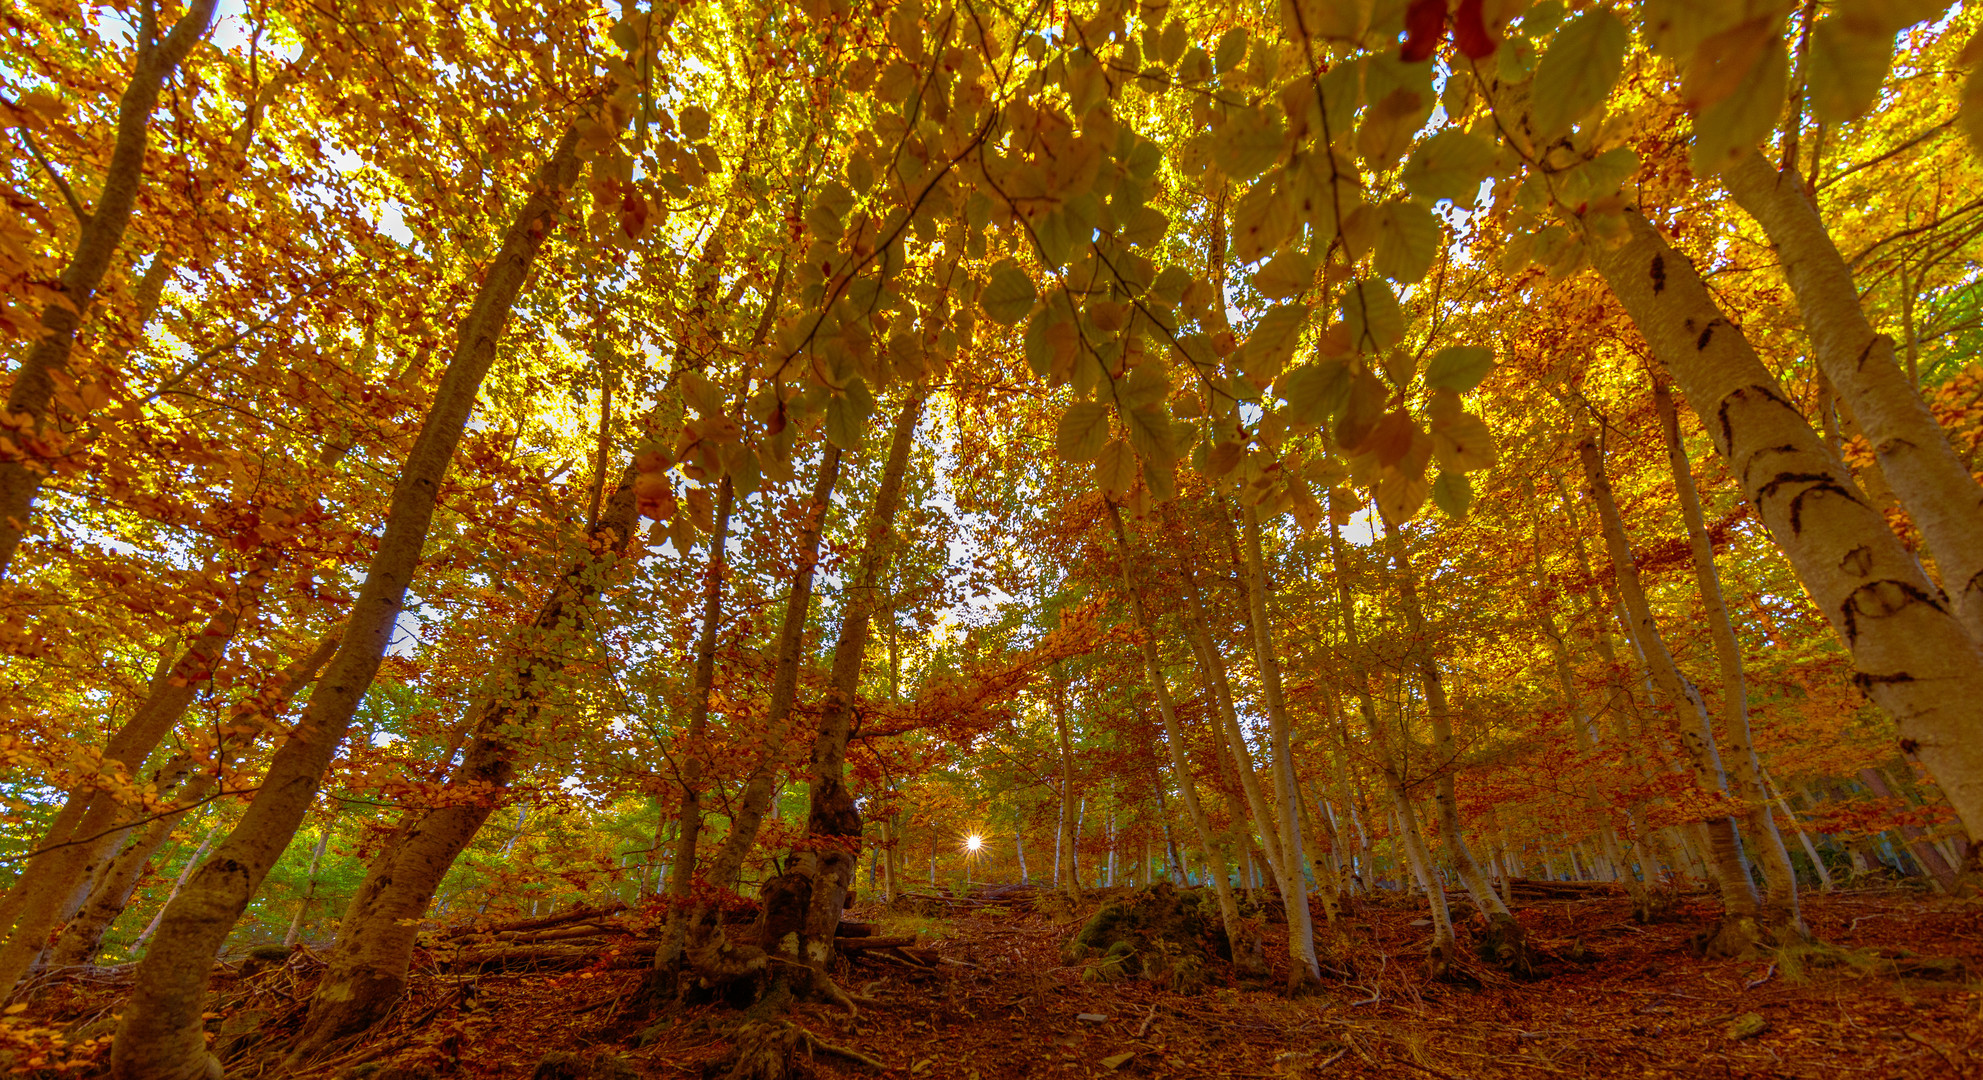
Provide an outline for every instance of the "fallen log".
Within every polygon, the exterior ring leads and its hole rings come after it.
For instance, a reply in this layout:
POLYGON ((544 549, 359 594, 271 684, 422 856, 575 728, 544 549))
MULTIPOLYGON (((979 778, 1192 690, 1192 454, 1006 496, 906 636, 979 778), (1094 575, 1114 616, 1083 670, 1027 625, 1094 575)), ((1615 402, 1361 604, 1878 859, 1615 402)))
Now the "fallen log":
POLYGON ((548 915, 504 922, 485 922, 475 921, 447 928, 440 933, 442 937, 450 938, 532 931, 613 915, 626 910, 628 905, 622 901, 601 907, 579 905, 566 911, 548 915))
POLYGON ((842 951, 855 952, 860 951, 886 949, 917 944, 917 934, 892 936, 873 936, 853 938, 836 939, 836 947, 842 951))
POLYGON ((609 950, 598 943, 557 943, 516 946, 509 945, 464 949, 451 958, 443 958, 455 972, 491 972, 569 970, 597 966, 604 970, 624 970, 648 966, 661 942, 634 940, 609 950))

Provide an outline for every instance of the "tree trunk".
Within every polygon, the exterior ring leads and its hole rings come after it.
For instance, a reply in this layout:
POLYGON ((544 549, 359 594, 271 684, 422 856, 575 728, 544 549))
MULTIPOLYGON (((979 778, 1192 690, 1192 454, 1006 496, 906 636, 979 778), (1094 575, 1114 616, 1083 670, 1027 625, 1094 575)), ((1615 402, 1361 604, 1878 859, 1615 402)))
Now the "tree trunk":
POLYGON ((1344 642, 1348 656, 1349 678, 1393 806, 1398 827, 1394 835, 1394 844, 1403 843, 1414 875, 1426 889, 1434 931, 1427 959, 1427 969, 1436 977, 1444 974, 1450 967, 1457 951, 1444 889, 1433 875, 1430 857, 1409 798, 1400 765, 1393 754, 1371 694, 1358 631, 1345 551, 1339 532, 1332 519, 1330 526, 1331 554, 1344 642))
POLYGON ((839 636, 834 648, 829 686, 811 756, 809 806, 805 837, 789 858, 786 871, 766 884, 760 926, 765 949, 808 973, 795 989, 803 996, 821 996, 849 1004, 825 973, 834 951, 834 931, 843 914, 848 890, 860 854, 861 818, 845 779, 845 752, 852 729, 859 681, 875 613, 882 605, 881 583, 896 544, 894 524, 924 398, 914 391, 904 400, 894 422, 887 459, 867 520, 862 551, 849 576, 839 636))
MULTIPOLYGON (((776 663, 766 717, 766 747, 748 779, 728 835, 716 855, 707 877, 714 890, 735 889, 742 867, 776 791, 781 751, 790 736, 792 711, 796 701, 799 672, 804 655, 804 637, 823 530, 838 476, 841 450, 829 444, 823 449, 806 520, 800 532, 798 556, 780 630, 776 663)), ((897 880, 890 875, 888 896, 892 899, 897 880)))
POLYGON ((433 403, 396 482, 384 529, 353 610, 345 637, 296 728, 272 756, 261 786, 240 822, 164 914, 159 942, 142 961, 113 1043, 112 1075, 120 1080, 191 1080, 208 1074, 210 1062, 200 1019, 213 956, 315 799, 322 777, 384 657, 428 534, 440 486, 494 356, 509 313, 579 166, 579 130, 569 125, 521 206, 479 289, 433 403))
POLYGON ((218 826, 207 831, 182 868, 165 900, 133 943, 131 950, 134 954, 141 953, 145 945, 157 931, 166 912, 183 889, 191 876, 200 865, 203 857, 220 831, 218 826))
MULTIPOLYGON (((1145 671, 1156 697, 1167 744, 1185 808, 1196 829, 1200 844, 1209 866, 1217 838, 1197 794, 1194 779, 1186 759, 1183 739, 1168 685, 1164 679, 1151 623, 1148 619, 1133 570, 1136 563, 1121 516, 1113 502, 1106 504, 1117 541, 1126 595, 1141 642, 1145 671)), ((1221 870, 1210 873, 1235 968, 1249 974, 1265 974, 1266 966, 1261 942, 1241 918, 1231 884, 1221 870)))
POLYGON ((1983 649, 1937 596, 1937 589, 1873 507, 1863 499, 1740 333, 1722 314, 1692 265, 1637 213, 1627 213, 1628 242, 1594 255, 1595 263, 1660 360, 1671 371, 1764 523, 1853 657, 1856 683, 1896 720, 1901 737, 1912 745, 1954 807, 1971 841, 1972 859, 1983 830, 1983 649))
POLYGON ((656 969, 670 969, 680 961, 686 946, 690 911, 689 906, 702 821, 702 787, 706 753, 705 740, 713 687, 717 641, 722 615, 722 581, 725 570, 727 536, 735 495, 728 474, 719 481, 718 505, 705 577, 702 622, 689 694, 690 716, 681 744, 679 772, 682 790, 676 846, 667 891, 669 910, 663 940, 654 960, 656 969))
MULTIPOLYGON (((19 365, 6 402, 6 416, 27 419, 33 430, 22 446, 9 439, 0 440, 5 460, 0 460, 0 579, 8 575, 48 468, 43 462, 60 452, 60 437, 49 434, 49 414, 58 379, 66 377, 76 334, 127 230, 142 182, 150 122, 163 85, 207 31, 218 0, 194 0, 163 40, 157 40, 156 6, 147 4, 140 20, 135 68, 119 103, 116 139, 94 209, 82 223, 71 257, 58 282, 58 295, 45 304, 40 315, 41 333, 19 365)), ((0 999, 16 979, 0 970, 0 999)))
POLYGON ((1818 363, 1871 446, 1879 472, 1918 528, 1937 566, 1955 614, 1974 640, 1983 641, 1983 492, 1897 359, 1892 338, 1876 332, 1865 314, 1850 269, 1835 244, 1793 164, 1780 173, 1754 151, 1724 175, 1723 182, 1736 201, 1758 222, 1776 251, 1798 305, 1818 363))
POLYGON ((319 839, 312 853, 305 891, 297 912, 284 937, 283 946, 292 949, 299 939, 311 906, 315 899, 321 862, 331 833, 331 824, 328 820, 321 830, 319 839))
MULTIPOLYGON (((1688 752, 1697 789, 1712 799, 1723 791, 1720 765, 1714 747, 1712 721, 1694 686, 1679 672, 1657 626, 1642 587, 1628 539, 1595 441, 1587 436, 1578 447, 1603 529, 1621 597, 1630 618, 1634 641, 1660 691, 1673 710, 1673 728, 1688 752)), ((1754 925, 1759 903, 1742 858, 1740 840, 1733 819, 1723 816, 1707 821, 1713 863, 1727 917, 1711 947, 1722 954, 1744 954, 1754 948, 1760 930, 1754 925)))
POLYGON ((1055 867, 1056 885, 1064 887, 1071 901, 1079 903, 1081 890, 1078 868, 1074 861, 1071 840, 1075 836, 1073 766, 1065 683, 1062 677, 1060 665, 1056 663, 1052 676, 1052 708, 1060 754, 1061 773, 1059 823, 1056 840, 1055 867))
MULTIPOLYGON (((1933 878, 1942 892, 1953 893, 1959 872, 1943 858, 1941 852, 1930 843, 1926 833, 1915 825, 1903 825, 1898 830, 1906 849, 1927 875, 1933 878)), ((1901 801, 1879 769, 1869 767, 1859 770, 1858 777, 1873 794, 1882 799, 1901 801)))
MULTIPOLYGON (((1275 866, 1284 903, 1288 913, 1290 966, 1289 994, 1310 992, 1320 987, 1320 972, 1306 887, 1302 877, 1303 839, 1297 814, 1301 800, 1293 761, 1292 722, 1285 702, 1272 620, 1272 584, 1265 571, 1258 518, 1253 506, 1244 509, 1244 545, 1248 587, 1246 591, 1255 658, 1269 720, 1278 816, 1278 853, 1282 856, 1275 866)), ((1324 895, 1330 923, 1336 922, 1333 895, 1324 895)), ((1228 734, 1239 735, 1237 724, 1232 722, 1228 734)), ((1243 740, 1235 745, 1235 754, 1243 753, 1243 740)), ((1262 828, 1263 838, 1270 830, 1262 828)))
POLYGON ((1684 523, 1688 531, 1696 584, 1707 615, 1722 680, 1722 717, 1737 793, 1747 809, 1744 818, 1768 882, 1767 904, 1769 917, 1797 936, 1809 936, 1801 921, 1795 875, 1787 850, 1771 816, 1750 729, 1741 649, 1728 614, 1715 568, 1711 538, 1708 534, 1672 398, 1662 378, 1653 377, 1653 397, 1662 428, 1684 523))
MULTIPOLYGON (((102 870, 82 908, 63 929, 54 946, 50 962, 58 965, 91 963, 101 950, 103 937, 128 904, 143 867, 187 812, 201 803, 219 782, 217 764, 215 773, 197 773, 174 797, 183 809, 158 815, 135 842, 119 851, 102 870)), ((234 711, 229 729, 238 730, 244 720, 278 716, 327 663, 342 637, 341 626, 325 635, 311 652, 288 665, 277 684, 241 703, 234 711)), ((161 770, 159 786, 161 797, 195 766, 190 758, 183 758, 161 770)), ((118 843, 132 831, 126 829, 117 833, 118 843)))
POLYGON ((1434 736, 1434 751, 1440 763, 1434 794, 1442 834, 1449 856, 1466 891, 1491 925, 1506 919, 1505 925, 1513 927, 1512 914, 1493 889, 1465 840, 1457 806, 1455 776, 1458 764, 1447 695, 1432 647, 1413 571, 1402 542, 1395 531, 1387 528, 1387 543, 1399 574, 1399 589, 1411 642, 1412 658, 1418 671, 1434 736))
MULTIPOLYGON (((74 913, 65 902, 110 860, 128 831, 117 826, 130 812, 105 786, 91 785, 71 793, 35 850, 7 899, 13 915, 11 930, 0 950, 0 1000, 4 1000, 46 945, 49 934, 74 913)), ((154 679, 138 709, 106 742, 101 769, 110 778, 134 775, 161 740, 170 733, 221 660, 243 619, 259 600, 277 555, 273 548, 263 548, 225 602, 182 653, 163 678, 154 679)))

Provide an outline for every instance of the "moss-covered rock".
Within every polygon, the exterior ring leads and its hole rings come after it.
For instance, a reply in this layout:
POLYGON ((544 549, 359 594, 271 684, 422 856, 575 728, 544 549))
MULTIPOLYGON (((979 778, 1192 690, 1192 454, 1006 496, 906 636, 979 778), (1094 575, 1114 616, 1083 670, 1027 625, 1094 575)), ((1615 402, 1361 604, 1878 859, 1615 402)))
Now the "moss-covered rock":
POLYGON ((1221 957, 1217 946, 1223 939, 1215 903, 1201 890, 1181 890, 1164 881, 1113 898, 1099 908, 1068 942, 1064 950, 1071 963, 1094 959, 1084 967, 1082 977, 1089 982, 1112 982, 1137 976, 1182 993, 1195 993, 1206 985, 1210 963, 1221 957))

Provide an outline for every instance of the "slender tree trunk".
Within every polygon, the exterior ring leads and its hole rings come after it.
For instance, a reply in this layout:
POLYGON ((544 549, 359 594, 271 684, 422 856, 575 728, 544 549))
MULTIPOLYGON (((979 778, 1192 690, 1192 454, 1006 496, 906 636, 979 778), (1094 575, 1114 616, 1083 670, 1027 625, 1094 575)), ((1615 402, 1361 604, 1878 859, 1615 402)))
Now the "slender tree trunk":
MULTIPOLYGON (((1248 605, 1256 665, 1268 714, 1278 815, 1277 874, 1288 917, 1290 962, 1289 993, 1305 993, 1319 988, 1321 979, 1305 883, 1302 878, 1303 839, 1297 814, 1301 801, 1293 760, 1291 719, 1285 702, 1272 620, 1272 585, 1264 567, 1258 515, 1250 505, 1244 509, 1244 542, 1248 605)), ((1336 922, 1333 896, 1324 894, 1330 923, 1336 922)), ((1235 722, 1228 734, 1239 734, 1235 722)))
POLYGON ((1853 657, 1856 683, 1894 718, 1954 807, 1970 839, 1972 860, 1983 829, 1983 648, 1937 596, 1938 591, 1874 508, 1866 502, 1739 332, 1722 314, 1692 265, 1637 213, 1627 213, 1627 243, 1594 254, 1595 263, 1662 363, 1669 369, 1765 524, 1853 657))
MULTIPOLYGON (((841 451, 836 445, 824 447, 805 522, 799 539, 798 562, 795 567, 778 640, 778 650, 766 720, 766 747, 749 777, 728 835, 719 849, 708 874, 709 885, 718 890, 735 889, 741 869, 776 790, 782 750, 790 735, 800 669, 804 654, 804 632, 808 616, 823 529, 838 476, 841 451)), ((892 875, 889 880, 891 891, 896 883, 892 875)))
POLYGON ((845 751, 853 726, 856 693, 875 614, 884 605, 881 586, 896 543, 894 524, 924 398, 912 391, 904 400, 894 421, 888 455, 867 521, 861 554, 851 570, 838 639, 834 648, 829 686, 811 756, 809 805, 805 839, 789 858, 786 870, 765 886, 759 938, 788 964, 809 969, 807 983, 796 987, 804 996, 824 996, 852 1006, 825 973, 833 955, 833 933, 843 913, 848 889, 860 854, 861 818, 845 778, 845 751))
POLYGON ((735 497, 730 479, 726 474, 719 483, 718 506, 705 579, 702 621, 689 694, 690 713, 681 744, 679 772, 682 790, 676 848, 667 889, 669 913, 661 947, 656 954, 655 967, 663 970, 678 963, 686 946, 692 890, 703 814, 701 801, 706 754, 707 723, 711 708, 717 642, 722 616, 722 579, 725 573, 727 536, 735 497))
POLYGON ((135 954, 141 953, 147 943, 157 931, 165 914, 198 867, 213 841, 221 833, 218 826, 207 831, 182 868, 166 898, 134 942, 130 950, 135 954))
POLYGON ((1427 892, 1434 932, 1427 958, 1427 969, 1437 977, 1449 969, 1457 950, 1443 887, 1433 875, 1430 858, 1404 783, 1404 775, 1390 745, 1371 694, 1359 634, 1345 551, 1339 532, 1332 520, 1330 524, 1331 557, 1337 588, 1337 598, 1349 668, 1349 678, 1393 806, 1397 827, 1394 833, 1394 845, 1402 843, 1411 862, 1411 871, 1427 892))
POLYGON ((570 125, 540 172, 487 271, 427 417, 399 473, 384 528, 341 645, 297 727, 273 755, 259 790, 240 822, 165 913, 159 943, 141 963, 113 1043, 112 1075, 120 1080, 193 1080, 211 1072, 201 1021, 212 958, 314 800, 325 771, 384 657, 428 533, 440 486, 494 356, 510 310, 552 225, 558 206, 579 172, 579 130, 570 125))
MULTIPOLYGON (((0 467, 0 578, 8 575, 47 471, 46 460, 60 453, 60 437, 49 432, 50 410, 58 380, 69 374, 68 364, 78 331, 128 227, 141 187, 151 119, 163 85, 206 33, 217 6, 216 0, 193 0, 163 40, 157 39, 156 6, 147 4, 140 19, 135 69, 119 103, 116 139, 95 207, 83 222, 69 261, 58 282, 58 295, 45 304, 40 315, 41 334, 22 359, 6 402, 6 416, 26 419, 33 429, 24 446, 5 439, 0 467)), ((0 969, 0 998, 15 981, 0 969)))
POLYGON ((1387 530, 1391 554, 1399 574, 1399 589, 1412 643, 1411 650, 1426 700, 1434 737, 1434 750, 1441 764, 1435 783, 1434 799, 1448 854, 1466 891, 1490 923, 1514 929, 1511 913, 1492 888, 1466 842, 1458 812, 1455 779, 1458 754, 1453 736, 1450 710, 1443 680, 1434 655, 1413 571, 1402 543, 1394 531, 1387 530))
MULTIPOLYGON (((1156 695, 1167 745, 1187 814, 1195 826, 1209 868, 1217 837, 1199 799, 1185 755, 1183 739, 1168 685, 1164 679, 1152 629, 1132 567, 1136 565, 1121 515, 1111 501, 1106 505, 1118 544, 1125 591, 1140 638, 1146 674, 1156 695)), ((1223 871, 1213 870, 1211 878, 1234 963, 1239 970, 1257 975, 1266 971, 1261 942, 1243 922, 1232 887, 1223 871)))
POLYGON ((286 933, 283 944, 285 948, 293 948, 299 939, 317 890, 319 869, 331 832, 331 824, 327 821, 321 831, 311 859, 305 891, 297 912, 286 933))
POLYGON ((1663 431, 1682 515, 1688 532, 1697 588, 1705 607, 1722 681, 1722 718, 1737 791, 1747 810, 1744 817, 1768 882, 1767 904, 1771 918, 1799 936, 1807 936, 1799 908, 1795 875, 1787 851, 1771 817, 1750 730, 1741 650, 1723 599, 1713 553, 1672 398, 1663 380, 1653 377, 1653 396, 1663 431))
MULTIPOLYGON (((1906 849, 1923 871, 1932 878, 1943 892, 1954 892, 1958 871, 1946 861, 1939 850, 1932 845, 1924 831, 1913 825, 1903 825, 1898 830, 1906 849)), ((1901 801, 1880 770, 1872 767, 1859 770, 1858 777, 1874 795, 1882 799, 1901 801)))
POLYGON ((1078 869, 1073 860, 1070 842, 1075 833, 1073 766, 1065 682, 1061 674, 1060 665, 1056 664, 1052 676, 1052 708, 1060 754, 1061 778, 1059 806, 1059 822, 1056 838, 1055 865, 1055 885, 1064 887, 1070 899, 1078 904, 1081 890, 1078 869), (1064 863, 1063 852, 1068 853, 1064 863))
MULTIPOLYGON (((54 946, 50 962, 59 965, 91 963, 101 950, 103 937, 128 904, 143 867, 185 813, 202 802, 219 781, 217 764, 215 773, 196 773, 173 798, 184 809, 156 817, 136 841, 119 851, 99 874, 86 902, 63 929, 54 946)), ((341 639, 342 627, 325 634, 311 653, 297 659, 285 669, 279 682, 245 701, 234 710, 229 729, 238 729, 246 722, 278 716, 327 663, 341 639)), ((187 757, 161 770, 159 787, 162 796, 192 770, 194 762, 187 757)), ((126 829, 117 834, 120 840, 132 830, 126 829)))
POLYGON ((174 728, 223 657, 239 626, 259 599, 276 557, 273 549, 264 548, 228 598, 163 677, 154 679, 137 711, 107 740, 101 773, 110 783, 85 787, 72 792, 27 863, 8 900, 14 915, 10 932, 0 950, 0 1001, 5 999, 45 946, 49 935, 73 913, 65 902, 111 859, 127 831, 117 827, 130 811, 110 791, 120 776, 133 776, 160 741, 174 728))
POLYGON ((1782 812, 1784 820, 1795 830, 1819 880, 1821 892, 1830 893, 1835 888, 1829 871, 1819 851, 1781 790, 1773 783, 1766 772, 1762 776, 1765 786, 1770 789, 1774 800, 1782 812))
POLYGON ((1876 332, 1865 314, 1850 269, 1835 244, 1794 165, 1779 173, 1758 153, 1751 153, 1722 178, 1737 202, 1760 224, 1777 253, 1800 310, 1818 363, 1870 443, 1880 473, 1918 528, 1939 569, 1955 614, 1972 638, 1983 642, 1983 490, 1956 453, 1908 374, 1898 364, 1892 338, 1876 332))
MULTIPOLYGON (((1696 788, 1711 798, 1723 791, 1719 762, 1714 748, 1712 723, 1705 706, 1691 683, 1679 672, 1654 621, 1595 440, 1585 438, 1579 450, 1604 531, 1620 593, 1631 620, 1634 640, 1661 692, 1674 709, 1673 729, 1689 752, 1696 788)), ((1709 834, 1713 863, 1728 916, 1712 947, 1728 954, 1746 953, 1754 947, 1759 931, 1755 923, 1759 903, 1742 857, 1739 835, 1732 818, 1718 816, 1705 823, 1709 834)))

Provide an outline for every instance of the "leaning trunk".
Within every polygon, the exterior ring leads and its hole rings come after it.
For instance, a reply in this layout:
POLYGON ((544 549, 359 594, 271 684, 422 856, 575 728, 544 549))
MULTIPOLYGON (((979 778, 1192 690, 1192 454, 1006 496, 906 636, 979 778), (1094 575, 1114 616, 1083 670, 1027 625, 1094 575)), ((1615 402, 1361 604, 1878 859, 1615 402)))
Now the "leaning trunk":
MULTIPOLYGON (((1633 554, 1595 441, 1586 437, 1578 448, 1598 512, 1621 596, 1630 620, 1633 638, 1672 714, 1674 730, 1687 750, 1696 787, 1705 796, 1716 799, 1724 788, 1713 740, 1712 722, 1696 689, 1679 671, 1655 622, 1639 578, 1633 554)), ((1712 948, 1732 955, 1750 952, 1757 938, 1758 899, 1742 858, 1739 834, 1732 818, 1721 816, 1706 821, 1711 856, 1727 916, 1712 948)))
POLYGON ((142 961, 113 1042, 112 1075, 123 1080, 191 1080, 209 1073, 213 1058, 207 1051, 201 1020, 212 959, 316 797, 323 775, 384 657, 430 528, 441 484, 495 354, 510 311, 579 166, 579 129, 569 126, 518 212, 466 319, 432 405, 395 484, 385 526, 354 607, 344 640, 296 728, 272 756, 257 794, 241 820, 164 914, 158 943, 142 961))
POLYGON ((1778 254, 1820 367, 1870 445, 1879 473, 1918 528, 1935 562, 1956 615, 1974 640, 1983 641, 1983 492, 1897 359, 1893 339, 1875 331, 1866 315, 1853 276, 1793 164, 1779 173, 1758 153, 1751 153, 1722 177, 1733 198, 1759 223, 1778 254))
POLYGON ((1116 537, 1125 590, 1140 639, 1146 674, 1157 699, 1165 737, 1185 808, 1196 829, 1218 903, 1233 962, 1241 971, 1264 975, 1265 963, 1260 941, 1240 916, 1237 899, 1224 870, 1212 867, 1218 838, 1198 797, 1194 780, 1185 756, 1184 744, 1171 695, 1162 671, 1154 636, 1132 568, 1135 564, 1121 516, 1112 501, 1106 505, 1116 537))
POLYGON ((1895 719, 1901 738, 1911 743, 1961 819, 1973 848, 1983 833, 1983 651, 1882 517, 1860 494, 1738 330, 1725 318, 1692 265, 1637 213, 1627 213, 1627 242, 1594 255, 1595 263, 1659 359, 1671 372, 1767 528, 1852 656, 1856 683, 1895 719))
POLYGON ((1795 874, 1786 848, 1771 816, 1751 735, 1740 646, 1726 608, 1714 562, 1713 551, 1680 430, 1673 400, 1663 380, 1655 378, 1653 390, 1683 518, 1688 531, 1696 584, 1707 615, 1722 680, 1722 719, 1736 790, 1745 807, 1744 819, 1768 881, 1767 901, 1772 919, 1802 935, 1795 874))

